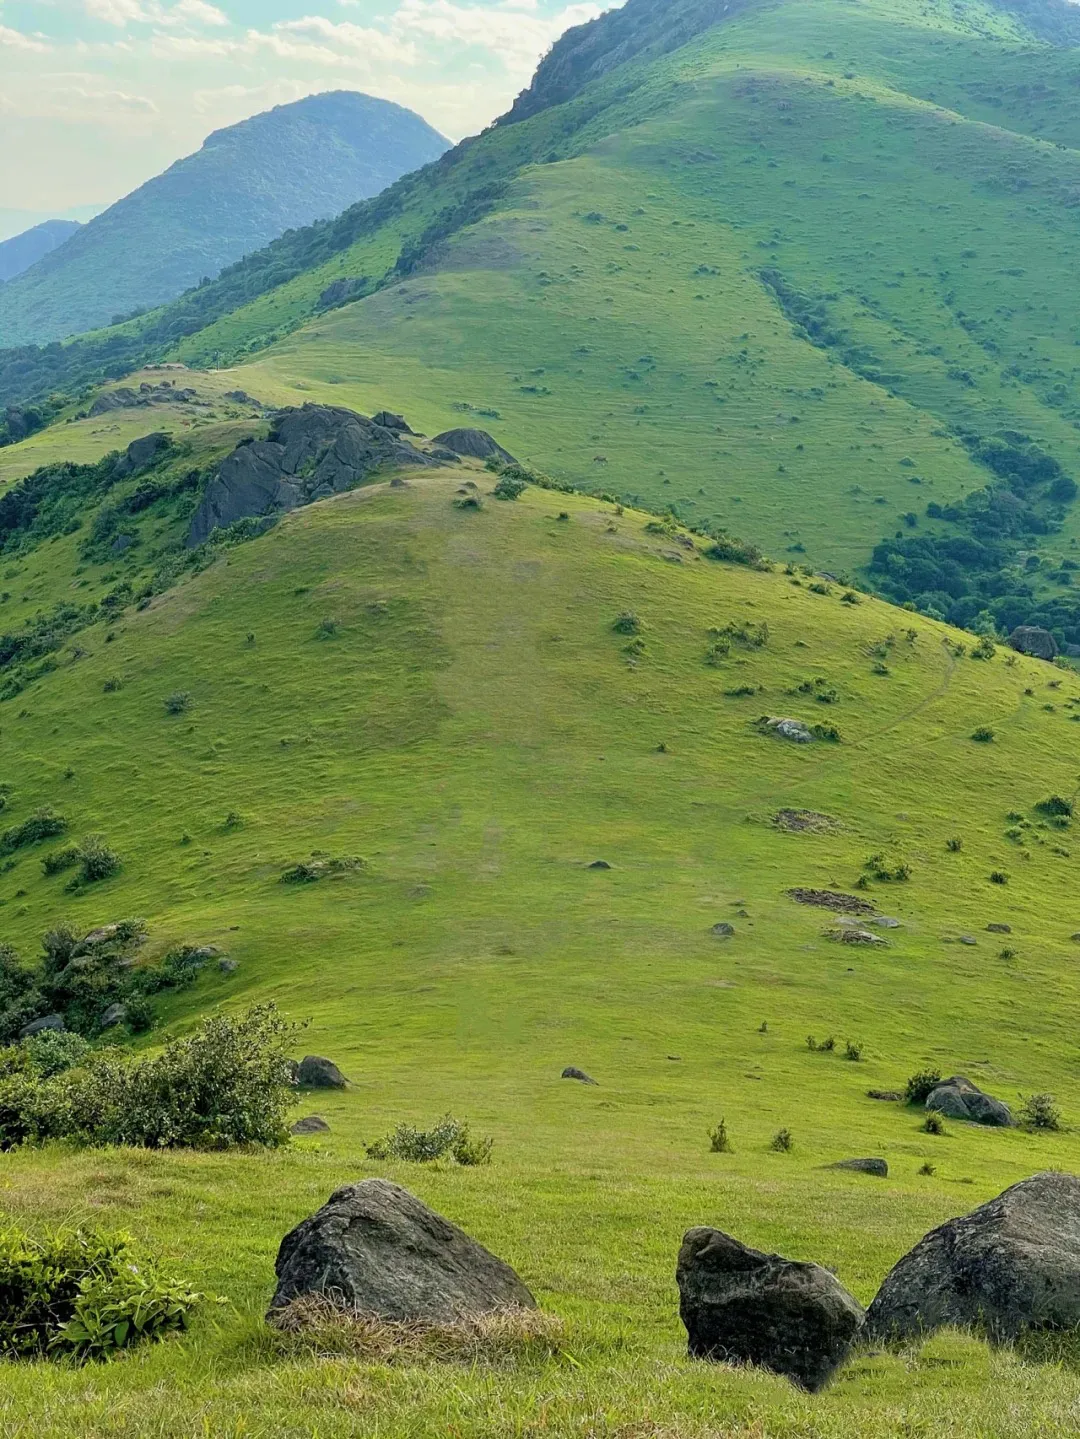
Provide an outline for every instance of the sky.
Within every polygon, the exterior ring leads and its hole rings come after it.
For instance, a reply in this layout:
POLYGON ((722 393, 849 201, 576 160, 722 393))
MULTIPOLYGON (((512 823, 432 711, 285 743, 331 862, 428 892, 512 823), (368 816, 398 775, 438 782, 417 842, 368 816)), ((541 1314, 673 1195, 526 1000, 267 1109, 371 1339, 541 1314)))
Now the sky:
POLYGON ((200 145, 211 131, 273 106, 326 90, 353 89, 398 102, 418 112, 452 141, 476 132, 502 112, 528 83, 539 58, 565 29, 600 14, 613 0, 286 0, 0 0, 0 237, 50 215, 82 218, 112 202, 200 145))

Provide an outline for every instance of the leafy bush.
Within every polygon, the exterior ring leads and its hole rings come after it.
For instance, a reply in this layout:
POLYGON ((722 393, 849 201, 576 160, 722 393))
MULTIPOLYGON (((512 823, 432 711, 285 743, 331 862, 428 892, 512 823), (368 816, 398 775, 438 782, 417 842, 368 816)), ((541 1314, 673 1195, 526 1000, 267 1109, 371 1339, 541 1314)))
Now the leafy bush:
POLYGON ((447 1114, 429 1130, 425 1131, 403 1122, 381 1139, 365 1147, 370 1158, 383 1160, 396 1159, 419 1163, 432 1162, 448 1154, 460 1165, 472 1166, 489 1163, 494 1141, 490 1138, 472 1139, 468 1125, 447 1114))
POLYGON ((942 1117, 936 1112, 931 1111, 927 1114, 921 1127, 924 1132, 933 1135, 944 1135, 946 1132, 942 1117))
POLYGON ((755 567, 761 566, 764 562, 763 553, 751 543, 729 536, 724 535, 717 538, 704 552, 710 558, 720 561, 755 567))
POLYGON ((727 1131, 725 1119, 721 1119, 714 1129, 710 1132, 710 1153, 732 1153, 733 1149, 727 1131))
POLYGON ((80 848, 76 845, 69 845, 61 849, 44 856, 41 861, 43 872, 47 877, 70 870, 80 862, 80 848))
POLYGON ((936 1166, 926 1160, 917 1172, 919 1176, 932 1177, 936 1172, 936 1166))
POLYGON ((39 809, 21 824, 8 829, 0 837, 0 852, 9 853, 48 838, 53 838, 63 833, 67 828, 67 820, 50 807, 46 806, 39 809))
POLYGON ((864 866, 865 871, 874 879, 886 882, 905 882, 910 879, 912 872, 910 865, 904 861, 896 860, 890 861, 883 854, 877 853, 868 857, 864 866))
POLYGON ((91 1052, 91 1047, 85 1038, 72 1031, 43 1030, 22 1041, 22 1045, 34 1070, 43 1078, 49 1078, 77 1067, 85 1061, 91 1052))
POLYGON ((189 1314, 204 1298, 178 1279, 164 1276, 153 1261, 139 1253, 129 1235, 108 1235, 92 1230, 62 1231, 35 1238, 13 1227, 0 1232, 0 1354, 8 1358, 33 1359, 65 1354, 81 1358, 104 1358, 143 1339, 158 1338, 185 1327, 189 1314))
POLYGON ((500 500, 512 501, 517 500, 527 487, 526 481, 513 474, 504 473, 497 482, 492 492, 494 497, 500 500))
POLYGON ((1071 817, 1073 813, 1073 804, 1068 800, 1058 795, 1053 795, 1035 805, 1036 810, 1047 817, 1071 817))
POLYGON ((995 736, 993 729, 986 726, 980 726, 975 729, 970 736, 972 740, 979 743, 989 743, 993 741, 995 736))
POLYGON ((366 860, 358 856, 334 857, 315 855, 310 860, 299 862, 286 868, 279 877, 279 882, 289 884, 314 883, 322 879, 356 871, 366 867, 366 860))
POLYGON ((988 878, 991 883, 999 885, 1007 885, 1009 876, 1005 871, 995 870, 990 873, 988 878))
POLYGON ((851 1062, 861 1062, 863 1043, 849 1040, 845 1044, 845 1049, 844 1058, 851 1062))
POLYGON ((777 1152, 790 1152, 794 1147, 794 1136, 788 1128, 781 1128, 774 1136, 770 1143, 770 1150, 777 1152))
POLYGON ((293 1101, 293 1068, 283 1049, 294 1031, 270 1005, 253 1008, 241 1017, 215 1016, 203 1022, 192 1037, 170 1042, 159 1056, 133 1061, 108 1051, 94 1055, 85 1066, 42 1081, 18 1072, 0 1078, 0 1149, 9 1149, 23 1143, 63 1138, 88 1146, 119 1144, 158 1149, 179 1147, 221 1149, 248 1142, 274 1147, 288 1142, 286 1115, 293 1101))
POLYGON ((638 635, 643 627, 640 620, 633 611, 623 611, 611 625, 614 632, 627 635, 638 635))
POLYGON ((830 1053, 834 1052, 836 1047, 836 1041, 834 1036, 828 1036, 823 1041, 818 1042, 814 1036, 808 1036, 806 1041, 808 1049, 813 1052, 830 1053))
POLYGON ((963 839, 959 837, 954 837, 947 838, 946 845, 947 850, 952 853, 958 853, 962 851, 963 847, 963 839))
POLYGON ((933 1090, 940 1084, 941 1080, 940 1070, 933 1069, 919 1071, 911 1076, 906 1083, 904 1097, 907 1104, 922 1104, 933 1090))
POLYGON ((185 691, 175 691, 164 699, 164 707, 167 715, 176 716, 184 713, 190 708, 192 701, 192 695, 185 691))
POLYGON ((120 856, 108 846, 102 834, 92 834, 84 837, 78 848, 78 861, 82 867, 78 879, 87 884, 98 882, 110 877, 119 871, 121 864, 120 856))
POLYGON ((1057 1131, 1061 1129, 1061 1114, 1056 1105, 1053 1094, 1041 1093, 1024 1097, 1019 1113, 1022 1124, 1031 1129, 1057 1131))

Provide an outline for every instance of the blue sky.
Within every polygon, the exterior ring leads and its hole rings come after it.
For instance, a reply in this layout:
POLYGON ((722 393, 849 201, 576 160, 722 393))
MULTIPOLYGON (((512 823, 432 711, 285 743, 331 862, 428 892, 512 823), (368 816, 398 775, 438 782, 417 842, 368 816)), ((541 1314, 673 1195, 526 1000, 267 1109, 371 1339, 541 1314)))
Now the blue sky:
POLYGON ((452 140, 477 131, 505 109, 527 83, 539 57, 563 30, 606 9, 612 0, 289 0, 0 0, 0 207, 0 235, 19 226, 4 215, 21 211, 29 218, 107 204, 200 145, 208 132, 270 107, 327 89, 355 89, 397 101, 417 111, 452 140))

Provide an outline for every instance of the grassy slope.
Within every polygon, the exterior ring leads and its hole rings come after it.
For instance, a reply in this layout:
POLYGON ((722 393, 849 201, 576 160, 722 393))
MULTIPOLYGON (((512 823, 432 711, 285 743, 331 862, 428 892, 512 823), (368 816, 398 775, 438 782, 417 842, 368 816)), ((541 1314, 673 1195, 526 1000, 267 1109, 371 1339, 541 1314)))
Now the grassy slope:
MULTIPOLYGON (((121 876, 75 899, 28 854, 0 882, 4 936, 28 950, 51 919, 88 925, 137 911, 150 919, 154 948, 182 939, 218 941, 241 963, 236 976, 208 976, 164 1016, 180 1028, 209 1006, 269 998, 311 1025, 301 1048, 334 1056, 356 1082, 348 1094, 303 1102, 331 1119, 333 1135, 274 1156, 22 1155, 4 1157, 4 1211, 31 1221, 77 1217, 133 1228, 234 1307, 204 1315, 190 1339, 103 1369, 6 1372, 0 1425, 41 1434, 804 1434, 1073 1433, 1080 1386, 1071 1370, 1031 1366, 958 1337, 937 1339, 919 1360, 860 1357, 826 1396, 808 1401, 777 1381, 684 1364, 671 1270, 684 1226, 716 1221, 749 1241, 831 1264, 865 1301, 895 1257, 927 1227, 1042 1166, 1077 1167, 1080 1139, 951 1127, 947 1139, 919 1134, 917 1116, 864 1097, 927 1062, 968 1072, 1004 1097, 1049 1087, 1073 1118, 1080 1110, 1075 1055, 1075 859, 1053 852, 1063 837, 1031 825, 1024 851, 1004 837, 1006 811, 1076 787, 1069 720, 1080 686, 1040 664, 1000 654, 987 663, 950 653, 954 633, 884 606, 812 593, 792 577, 721 567, 644 532, 644 516, 538 490, 473 515, 453 509, 454 478, 418 476, 410 490, 370 489, 308 509, 122 622, 112 643, 91 629, 63 665, 6 707, 0 737, 12 819, 51 801, 82 830, 103 830, 126 858, 121 876), (279 1235, 340 1183, 390 1172, 504 1253, 569 1324, 568 1359, 523 1373, 398 1370, 276 1359, 259 1327, 279 1235), (904 925, 874 954, 824 940, 828 916, 784 898, 792 884, 853 884, 869 852, 908 858, 913 879, 869 893, 904 925), (476 1172, 374 1166, 360 1144, 400 1118, 423 1122, 450 1108, 497 1137, 495 1163, 476 1172), (315 849, 369 858, 366 875, 296 890, 275 883, 281 867, 315 849), (764 710, 838 722, 845 742, 798 748, 756 736, 747 721, 764 710), (740 619, 769 622, 769 645, 707 668, 708 627, 740 619), (782 835, 770 821, 779 805, 811 806, 840 821, 833 835, 782 835), (888 1182, 822 1172, 821 1164, 856 1152, 888 1157, 888 1182), (611 620, 629 606, 642 617, 647 650, 631 668, 611 620), (805 1034, 862 1039, 860 1065, 806 1051, 805 1034), (841 692, 830 708, 789 691, 820 674, 841 692), (737 1154, 709 1157, 705 1132, 725 1114, 737 1154), (590 1090, 557 1079, 564 1063, 582 1064, 602 1082, 590 1090), (768 1138, 783 1124, 796 1131, 794 1155, 768 1154, 768 1138), (168 719, 162 696, 190 689, 193 710, 168 719), (892 634, 887 676, 873 673, 870 649, 892 634), (1010 960, 987 922, 1012 924, 1010 960), (738 931, 725 945, 706 932, 724 918, 738 931), (995 727, 992 746, 968 739, 977 722, 995 727), (747 683, 765 687, 749 700, 724 696, 747 683), (334 639, 315 638, 326 616, 340 622, 334 639)), ((76 537, 64 537, 21 564, 16 591, 37 575, 39 604, 69 585, 76 537)))
MULTIPOLYGON (((1080 97, 1076 54, 1034 45, 1003 13, 978 6, 789 4, 749 11, 646 70, 621 72, 592 89, 593 120, 574 105, 485 136, 451 175, 427 187, 402 217, 332 261, 218 322, 180 346, 181 356, 215 363, 285 334, 246 369, 251 389, 299 385, 366 409, 386 402, 415 414, 430 428, 455 421, 457 403, 498 412, 504 442, 557 473, 742 529, 778 552, 798 542, 819 565, 858 565, 906 511, 955 498, 987 479, 940 430, 964 424, 988 433, 1005 425, 1033 434, 1072 472, 1079 472, 1075 288, 1071 280, 1080 161, 1080 97), (403 242, 467 182, 517 175, 495 213, 442 250, 434 269, 287 335, 331 277, 386 270, 403 242), (794 331, 757 275, 766 266, 811 297, 827 296, 830 315, 869 383, 794 331), (549 150, 558 163, 515 169, 549 150)), ((1058 557, 1070 547, 1080 524, 1077 508, 1045 549, 1058 557)))

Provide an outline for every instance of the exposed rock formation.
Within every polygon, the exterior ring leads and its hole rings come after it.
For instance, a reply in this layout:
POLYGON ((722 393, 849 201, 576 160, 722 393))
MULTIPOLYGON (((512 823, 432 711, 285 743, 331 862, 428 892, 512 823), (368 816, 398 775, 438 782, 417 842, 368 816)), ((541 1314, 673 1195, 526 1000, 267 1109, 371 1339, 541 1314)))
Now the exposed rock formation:
POLYGON ((494 440, 492 436, 483 430, 471 428, 459 428, 442 433, 434 438, 433 443, 459 456, 482 460, 495 459, 504 464, 516 463, 514 457, 494 440))
POLYGON ((1019 626, 1010 634, 1009 641, 1012 648, 1019 652, 1051 662, 1058 655, 1058 646, 1052 634, 1047 630, 1032 626, 1019 626))
POLYGON ((928 1111, 935 1111, 953 1119, 970 1121, 993 1126, 1008 1127, 1013 1123, 1011 1112, 1005 1104, 985 1093, 962 1075, 942 1081, 928 1096, 924 1104, 928 1111))

